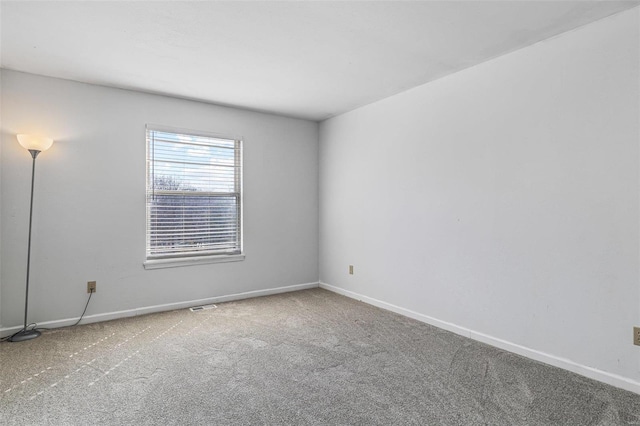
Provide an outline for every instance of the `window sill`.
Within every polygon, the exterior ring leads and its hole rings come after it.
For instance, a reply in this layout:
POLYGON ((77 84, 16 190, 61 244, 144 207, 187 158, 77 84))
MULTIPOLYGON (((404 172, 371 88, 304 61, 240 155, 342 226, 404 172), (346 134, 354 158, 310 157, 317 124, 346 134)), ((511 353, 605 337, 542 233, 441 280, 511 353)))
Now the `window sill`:
POLYGON ((181 258, 161 259, 147 260, 142 264, 146 270, 155 269, 189 266, 217 263, 241 261, 245 259, 245 254, 236 254, 234 255, 223 255, 211 256, 191 257, 181 258))

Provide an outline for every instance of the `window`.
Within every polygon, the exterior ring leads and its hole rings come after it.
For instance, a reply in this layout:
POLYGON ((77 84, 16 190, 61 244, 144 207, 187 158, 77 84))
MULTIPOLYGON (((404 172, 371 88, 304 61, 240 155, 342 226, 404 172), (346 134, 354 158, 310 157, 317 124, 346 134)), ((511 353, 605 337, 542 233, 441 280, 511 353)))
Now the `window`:
POLYGON ((201 132, 179 131, 147 126, 146 137, 147 148, 146 219, 146 257, 145 268, 164 267, 220 261, 242 260, 242 153, 241 140, 208 135, 201 132))

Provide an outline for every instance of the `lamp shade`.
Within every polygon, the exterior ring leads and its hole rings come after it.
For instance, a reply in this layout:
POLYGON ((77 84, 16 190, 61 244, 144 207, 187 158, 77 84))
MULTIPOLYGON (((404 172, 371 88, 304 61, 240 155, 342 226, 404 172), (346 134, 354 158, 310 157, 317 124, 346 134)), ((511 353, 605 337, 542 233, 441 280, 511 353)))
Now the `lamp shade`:
POLYGON ((53 143, 52 139, 36 135, 17 134, 17 138, 21 146, 28 150, 45 151, 51 147, 53 143))

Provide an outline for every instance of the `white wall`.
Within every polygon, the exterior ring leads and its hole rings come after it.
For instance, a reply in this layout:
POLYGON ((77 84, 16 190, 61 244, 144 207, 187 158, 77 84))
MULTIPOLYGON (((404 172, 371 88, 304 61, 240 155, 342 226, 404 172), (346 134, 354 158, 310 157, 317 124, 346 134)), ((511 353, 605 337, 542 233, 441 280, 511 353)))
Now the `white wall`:
POLYGON ((637 8, 320 123, 320 280, 356 297, 365 297, 433 320, 451 323, 451 329, 476 331, 514 348, 521 346, 559 359, 639 382, 640 348, 632 345, 632 325, 640 325, 639 235, 639 14, 637 8), (355 275, 348 275, 348 264, 355 265, 355 275))
POLYGON ((6 327, 22 324, 28 217, 31 156, 15 140, 15 133, 44 133, 56 141, 51 149, 37 158, 32 255, 32 272, 29 320, 40 322, 80 316, 86 300, 86 281, 97 280, 97 292, 88 310, 88 315, 313 282, 318 280, 318 171, 318 125, 313 122, 110 88, 2 70, 2 129, 1 192, 2 324, 6 327), (145 123, 244 136, 244 261, 156 270, 143 270, 145 251, 145 123))

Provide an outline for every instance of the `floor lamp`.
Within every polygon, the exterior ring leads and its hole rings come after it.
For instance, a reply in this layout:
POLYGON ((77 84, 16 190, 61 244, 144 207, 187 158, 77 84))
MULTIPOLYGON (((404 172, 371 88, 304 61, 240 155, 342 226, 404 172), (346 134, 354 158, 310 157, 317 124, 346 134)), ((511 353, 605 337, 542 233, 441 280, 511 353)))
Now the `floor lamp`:
POLYGON ((31 236, 32 225, 33 207, 34 182, 36 158, 40 152, 44 151, 50 148, 53 143, 52 139, 34 135, 18 134, 17 138, 21 146, 28 150, 32 157, 31 193, 30 204, 27 259, 26 278, 25 310, 24 315, 24 326, 22 330, 12 335, 8 340, 12 342, 18 342, 37 338, 41 333, 34 329, 28 329, 27 315, 28 309, 29 282, 30 268, 31 236))

